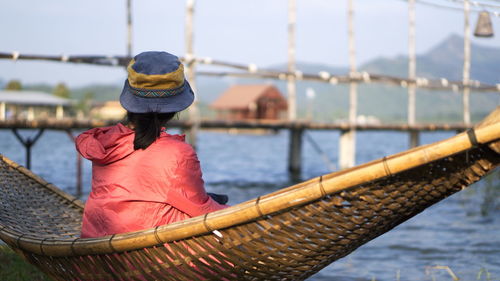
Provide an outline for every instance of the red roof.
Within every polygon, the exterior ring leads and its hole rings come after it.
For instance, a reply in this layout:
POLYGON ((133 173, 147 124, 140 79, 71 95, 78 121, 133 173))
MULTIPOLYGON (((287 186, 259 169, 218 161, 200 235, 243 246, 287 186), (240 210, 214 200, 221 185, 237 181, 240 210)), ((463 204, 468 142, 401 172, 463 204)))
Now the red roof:
POLYGON ((268 84, 260 84, 256 85, 235 85, 231 87, 227 90, 216 100, 210 106, 216 109, 243 109, 247 108, 252 102, 256 102, 261 96, 269 92, 269 91, 276 92, 282 97, 283 97, 277 88, 272 85, 268 84))

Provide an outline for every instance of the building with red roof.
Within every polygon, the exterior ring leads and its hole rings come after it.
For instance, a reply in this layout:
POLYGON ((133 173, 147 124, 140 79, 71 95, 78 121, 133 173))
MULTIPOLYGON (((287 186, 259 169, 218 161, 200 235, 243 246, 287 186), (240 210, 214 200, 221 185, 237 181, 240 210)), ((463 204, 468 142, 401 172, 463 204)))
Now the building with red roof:
POLYGON ((270 84, 260 84, 256 85, 234 85, 220 95, 218 99, 213 102, 210 107, 217 111, 217 116, 219 119, 234 120, 250 120, 254 119, 265 120, 276 120, 285 118, 287 109, 287 101, 279 90, 274 86, 270 84))

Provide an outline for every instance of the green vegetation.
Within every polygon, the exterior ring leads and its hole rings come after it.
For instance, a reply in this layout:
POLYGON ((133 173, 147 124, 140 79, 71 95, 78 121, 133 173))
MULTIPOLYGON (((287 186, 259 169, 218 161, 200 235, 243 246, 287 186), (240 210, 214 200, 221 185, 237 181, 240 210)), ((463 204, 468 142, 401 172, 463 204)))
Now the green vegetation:
POLYGON ((95 94, 92 92, 86 92, 83 97, 79 100, 75 107, 76 107, 77 111, 83 112, 82 113, 86 116, 88 116, 90 113, 91 108, 93 99, 94 99, 95 94))
POLYGON ((5 87, 6 90, 22 90, 22 85, 20 81, 18 80, 10 80, 5 87))
POLYGON ((67 99, 70 98, 70 91, 67 86, 63 83, 60 83, 56 85, 53 91, 53 95, 57 96, 58 97, 67 99))
POLYGON ((37 268, 30 264, 25 261, 8 247, 0 244, 0 280, 7 281, 43 281, 47 281, 51 280, 44 273, 40 272, 37 268))
POLYGON ((493 281, 491 274, 486 268, 480 268, 482 269, 478 272, 476 280, 482 280, 493 281), (483 278, 484 275, 484 280, 483 278))

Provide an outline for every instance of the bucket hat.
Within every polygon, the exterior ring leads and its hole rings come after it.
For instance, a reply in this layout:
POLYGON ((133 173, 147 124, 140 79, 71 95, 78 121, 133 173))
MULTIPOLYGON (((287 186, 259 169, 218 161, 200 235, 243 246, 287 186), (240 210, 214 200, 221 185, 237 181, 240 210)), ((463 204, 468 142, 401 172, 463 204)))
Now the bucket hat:
POLYGON ((120 103, 127 111, 135 113, 147 113, 154 112, 161 113, 178 112, 187 108, 194 101, 194 94, 188 82, 185 78, 183 65, 176 56, 166 52, 148 51, 136 55, 130 62, 127 68, 128 78, 125 82, 120 98, 120 103))

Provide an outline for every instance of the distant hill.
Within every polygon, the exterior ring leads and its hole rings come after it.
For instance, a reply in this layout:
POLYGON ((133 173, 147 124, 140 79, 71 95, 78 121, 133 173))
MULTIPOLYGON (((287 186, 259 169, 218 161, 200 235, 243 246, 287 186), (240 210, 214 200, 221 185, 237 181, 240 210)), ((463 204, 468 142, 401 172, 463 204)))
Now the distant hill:
MULTIPOLYGON (((320 71, 325 71, 334 74, 338 75, 345 74, 349 71, 349 67, 345 66, 332 66, 327 64, 319 63, 315 63, 303 62, 299 61, 296 68, 303 72, 304 73, 310 73, 315 74, 319 72, 320 71)), ((284 63, 282 64, 272 65, 267 68, 271 69, 275 69, 285 71, 287 70, 287 65, 288 64, 284 63)))
MULTIPOLYGON (((70 98, 76 100, 81 100, 87 93, 91 93, 94 100, 99 101, 117 100, 121 92, 121 87, 117 85, 113 84, 93 84, 81 87, 70 88, 70 98)), ((40 91, 48 93, 53 93, 55 85, 43 84, 28 84, 23 86, 23 90, 29 90, 40 91)))
MULTIPOLYGON (((463 60, 463 38, 457 35, 451 35, 426 53, 417 56, 417 75, 430 78, 439 78, 443 77, 452 80, 462 80, 463 60)), ((494 48, 471 44, 471 79, 494 84, 500 82, 500 48, 494 48)), ((407 56, 398 56, 394 58, 379 58, 371 61, 361 66, 360 69, 373 73, 392 75, 402 77, 407 76, 408 70, 408 60, 407 56)))
POLYGON ((54 86, 52 86, 48 84, 29 84, 27 85, 23 85, 23 90, 28 90, 39 91, 49 93, 49 94, 53 92, 54 86))
POLYGON ((75 88, 71 89, 72 98, 77 99, 82 99, 86 93, 92 93, 95 101, 101 101, 118 100, 122 90, 121 85, 111 84, 92 84, 94 85, 89 85, 82 87, 75 88))

